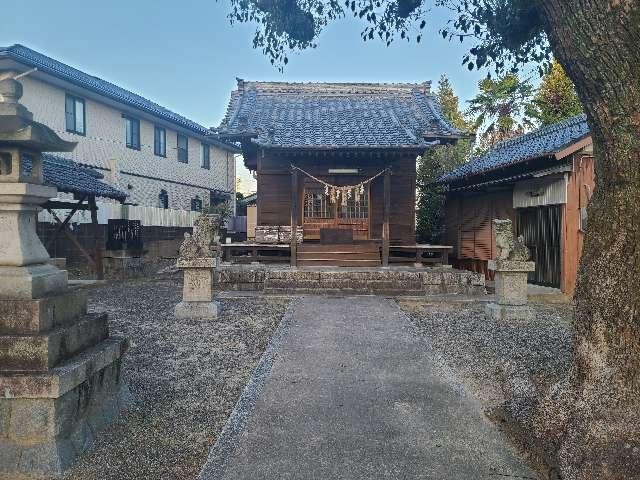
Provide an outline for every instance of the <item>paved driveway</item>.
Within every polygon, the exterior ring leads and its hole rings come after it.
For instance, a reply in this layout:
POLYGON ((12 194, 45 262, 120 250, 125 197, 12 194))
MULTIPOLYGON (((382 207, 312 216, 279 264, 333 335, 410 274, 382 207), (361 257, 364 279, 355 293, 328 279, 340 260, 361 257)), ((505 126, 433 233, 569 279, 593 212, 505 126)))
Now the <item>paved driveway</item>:
POLYGON ((393 301, 379 297, 358 296, 344 298, 312 296, 298 299, 292 306, 277 338, 248 388, 201 474, 202 480, 385 479, 416 479, 461 480, 538 477, 522 463, 503 437, 483 415, 480 404, 452 379, 446 379, 436 374, 428 346, 413 333, 410 322, 393 301))

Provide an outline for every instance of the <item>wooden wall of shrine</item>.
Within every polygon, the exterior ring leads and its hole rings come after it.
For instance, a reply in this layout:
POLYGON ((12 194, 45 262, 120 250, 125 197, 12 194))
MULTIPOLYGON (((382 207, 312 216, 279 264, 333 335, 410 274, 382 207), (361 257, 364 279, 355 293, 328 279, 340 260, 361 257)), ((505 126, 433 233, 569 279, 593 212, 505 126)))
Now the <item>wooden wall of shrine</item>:
MULTIPOLYGON (((294 165, 319 178, 333 185, 353 185, 373 176, 387 167, 391 167, 390 186, 390 242, 395 245, 408 244, 415 244, 416 161, 419 151, 387 151, 382 149, 373 151, 353 150, 349 151, 260 149, 257 153, 257 225, 290 225, 291 219, 292 183, 291 165, 294 165), (329 169, 359 169, 358 174, 329 174, 329 169)), ((382 235, 384 196, 384 179, 381 175, 371 183, 369 199, 369 239, 380 239, 382 235)), ((303 188, 319 184, 299 171, 298 182, 298 224, 301 225, 303 220, 303 188)))

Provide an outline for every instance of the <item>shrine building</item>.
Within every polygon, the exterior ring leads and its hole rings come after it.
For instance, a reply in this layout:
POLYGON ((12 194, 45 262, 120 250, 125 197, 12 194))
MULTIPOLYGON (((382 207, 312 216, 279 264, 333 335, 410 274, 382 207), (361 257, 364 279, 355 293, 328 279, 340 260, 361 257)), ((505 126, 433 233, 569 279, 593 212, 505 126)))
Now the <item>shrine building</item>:
POLYGON ((291 226, 298 233, 302 227, 302 247, 291 241, 293 265, 300 253, 316 244, 380 245, 381 264, 388 263, 389 247, 415 245, 416 159, 432 146, 454 142, 468 135, 451 125, 444 117, 435 95, 431 91, 429 82, 414 84, 250 82, 238 78, 236 90, 232 92, 226 116, 217 130, 220 136, 241 146, 246 167, 255 173, 257 181, 257 230, 291 226))

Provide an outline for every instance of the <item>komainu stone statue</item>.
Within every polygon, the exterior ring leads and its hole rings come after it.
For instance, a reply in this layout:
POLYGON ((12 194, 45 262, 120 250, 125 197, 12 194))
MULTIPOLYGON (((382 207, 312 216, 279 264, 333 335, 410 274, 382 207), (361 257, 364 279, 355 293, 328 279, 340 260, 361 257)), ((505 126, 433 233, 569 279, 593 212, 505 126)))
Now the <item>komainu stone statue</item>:
POLYGON ((203 318, 207 319, 216 318, 218 310, 217 303, 213 300, 214 292, 213 285, 214 269, 217 265, 220 251, 219 242, 219 230, 221 223, 220 215, 203 214, 194 222, 193 234, 185 234, 185 238, 179 249, 179 258, 176 266, 184 270, 183 301, 176 306, 175 315, 179 318, 203 318))
POLYGON ((531 310, 527 305, 527 277, 529 272, 535 270, 535 263, 529 261, 530 254, 521 235, 514 242, 514 234, 511 220, 494 219, 493 223, 496 246, 496 259, 489 261, 489 269, 495 271, 495 282, 496 302, 488 304, 486 308, 486 315, 492 318, 512 320, 527 319, 531 317, 531 310))
POLYGON ((219 215, 203 214, 195 221, 192 234, 185 233, 184 240, 179 249, 179 258, 182 260, 191 260, 201 258, 217 258, 219 255, 219 231, 221 220, 219 215))
POLYGON ((524 238, 520 236, 514 241, 513 229, 511 220, 494 219, 494 227, 496 242, 496 260, 528 261, 530 256, 529 250, 524 243, 524 238))

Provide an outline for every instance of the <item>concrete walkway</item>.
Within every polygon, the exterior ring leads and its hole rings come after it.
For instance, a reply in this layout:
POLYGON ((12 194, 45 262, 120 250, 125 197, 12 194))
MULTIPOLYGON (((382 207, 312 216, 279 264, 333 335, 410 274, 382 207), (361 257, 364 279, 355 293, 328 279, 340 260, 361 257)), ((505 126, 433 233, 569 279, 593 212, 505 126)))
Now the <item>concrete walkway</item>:
POLYGON ((538 477, 525 467, 494 426, 485 419, 479 404, 454 382, 436 374, 428 345, 414 335, 409 321, 393 301, 378 297, 331 298, 315 296, 299 298, 291 309, 274 346, 269 349, 244 394, 200 475, 202 480, 385 479, 415 479, 464 480, 538 477))

